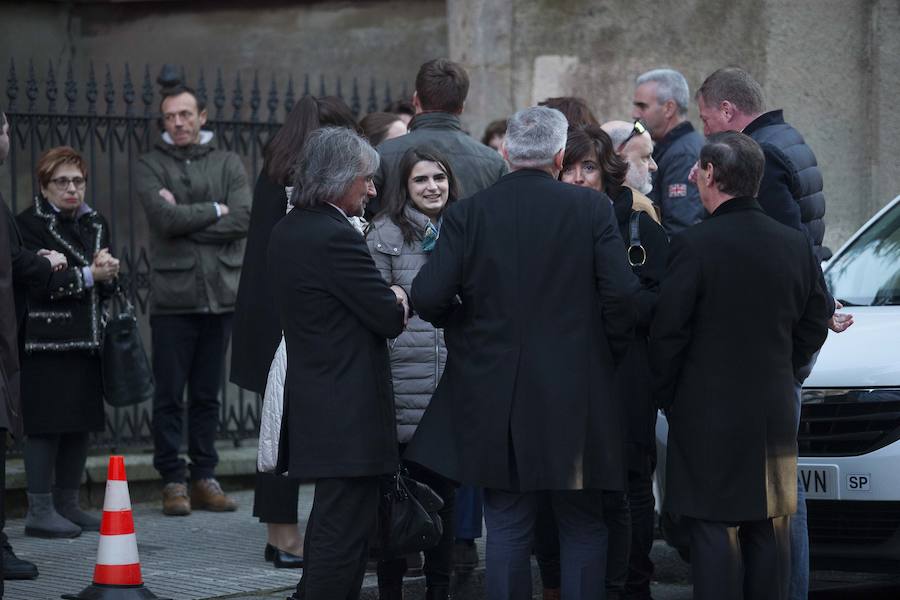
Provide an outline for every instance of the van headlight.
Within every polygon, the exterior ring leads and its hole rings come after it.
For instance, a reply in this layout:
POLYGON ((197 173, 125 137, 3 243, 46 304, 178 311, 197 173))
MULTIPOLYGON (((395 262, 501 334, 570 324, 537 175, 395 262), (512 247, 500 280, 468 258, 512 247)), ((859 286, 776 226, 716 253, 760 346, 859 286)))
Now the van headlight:
POLYGON ((803 388, 801 394, 801 404, 855 403, 878 402, 900 402, 900 388, 803 388))

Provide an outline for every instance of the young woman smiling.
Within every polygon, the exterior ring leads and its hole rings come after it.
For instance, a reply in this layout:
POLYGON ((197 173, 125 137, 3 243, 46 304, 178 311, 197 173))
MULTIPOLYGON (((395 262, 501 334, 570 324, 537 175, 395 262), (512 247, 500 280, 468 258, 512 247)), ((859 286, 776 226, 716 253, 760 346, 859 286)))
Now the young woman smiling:
MULTIPOLYGON (((438 239, 442 214, 448 204, 457 198, 456 184, 447 160, 437 152, 423 147, 409 149, 400 160, 397 189, 389 191, 387 207, 373 221, 366 240, 377 267, 388 284, 401 286, 409 294, 413 280, 427 260, 438 239)), ((405 331, 390 343, 390 352, 398 433, 401 453, 411 438, 427 406, 440 378, 446 358, 446 349, 442 331, 413 314, 405 331)), ((448 596, 453 546, 453 531, 452 520, 455 492, 449 481, 419 466, 407 463, 407 467, 414 478, 427 484, 443 498, 444 506, 440 513, 444 526, 442 539, 437 546, 425 552, 424 572, 426 579, 426 598, 445 600, 448 596)), ((379 593, 382 600, 398 600, 402 598, 402 581, 406 568, 406 559, 400 558, 380 562, 378 568, 379 593)))

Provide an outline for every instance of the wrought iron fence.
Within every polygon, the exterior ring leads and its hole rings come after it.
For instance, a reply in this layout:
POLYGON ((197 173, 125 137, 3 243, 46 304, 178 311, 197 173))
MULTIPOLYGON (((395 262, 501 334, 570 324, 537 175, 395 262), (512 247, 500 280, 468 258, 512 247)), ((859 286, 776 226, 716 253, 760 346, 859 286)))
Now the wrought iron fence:
MULTIPOLYGON (((15 61, 11 58, 6 83, 7 113, 11 147, 6 169, 0 172, 0 191, 16 213, 25 208, 39 190, 35 172, 38 157, 47 148, 66 144, 82 152, 88 162, 89 189, 86 200, 110 221, 112 250, 122 263, 120 279, 139 311, 145 341, 150 341, 147 311, 150 293, 147 224, 133 191, 134 162, 157 140, 160 129, 158 106, 160 98, 147 64, 138 83, 127 63, 119 70, 107 65, 99 75, 92 62, 87 64, 85 79, 79 81, 72 63, 67 64, 63 81, 51 61, 42 80, 30 60, 22 82, 15 61)), ((229 95, 221 67, 216 69, 210 97, 205 70, 198 68, 195 79, 186 78, 185 68, 162 67, 161 77, 170 80, 173 74, 192 86, 207 105, 209 116, 206 128, 214 133, 213 143, 219 148, 234 151, 241 157, 252 181, 261 167, 263 148, 295 103, 295 98, 310 93, 321 95, 333 94, 345 100, 356 115, 376 111, 393 100, 389 81, 379 85, 371 78, 361 84, 355 76, 347 82, 337 75, 328 88, 325 75, 318 76, 318 89, 313 88, 309 74, 303 76, 301 89, 296 90, 293 75, 280 85, 274 73, 270 77, 267 91, 260 83, 260 72, 254 70, 246 99, 240 73, 235 74, 229 95), (349 83, 349 96, 343 88, 349 83)), ((218 436, 235 441, 255 437, 258 429, 260 398, 227 383, 223 388, 218 436)), ((106 431, 94 438, 94 445, 108 449, 150 445, 150 407, 146 404, 124 409, 108 409, 106 431)), ((404 83, 399 98, 408 98, 404 83)))

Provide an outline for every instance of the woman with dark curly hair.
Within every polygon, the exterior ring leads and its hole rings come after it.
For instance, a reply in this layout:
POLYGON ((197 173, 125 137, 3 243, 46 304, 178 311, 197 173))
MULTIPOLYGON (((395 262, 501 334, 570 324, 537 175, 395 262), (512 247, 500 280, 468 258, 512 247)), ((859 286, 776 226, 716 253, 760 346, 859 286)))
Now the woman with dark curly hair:
POLYGON ((102 330, 103 301, 113 294, 120 263, 109 252, 109 227, 105 219, 85 202, 88 170, 85 159, 71 147, 62 146, 48 149, 38 160, 37 175, 40 190, 32 205, 16 217, 25 247, 34 251, 48 249, 63 253, 67 260, 66 280, 46 289, 30 288, 22 360, 22 386, 24 427, 26 435, 25 454, 28 506, 25 527, 25 535, 48 538, 76 537, 83 531, 99 531, 100 520, 94 515, 82 511, 79 505, 79 490, 87 456, 89 432, 102 432, 105 427, 100 355, 102 330))

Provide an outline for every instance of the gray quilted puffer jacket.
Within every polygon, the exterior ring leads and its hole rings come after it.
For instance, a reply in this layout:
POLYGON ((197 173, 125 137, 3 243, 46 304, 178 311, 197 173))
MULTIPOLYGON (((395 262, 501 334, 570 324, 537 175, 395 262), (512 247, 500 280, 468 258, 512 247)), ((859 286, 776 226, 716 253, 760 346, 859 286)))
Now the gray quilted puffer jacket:
MULTIPOLYGON (((399 337, 389 341, 398 437, 400 443, 409 442, 435 390, 446 361, 446 348, 442 331, 414 315, 410 320, 407 327, 399 337)), ((388 284, 401 286, 409 295, 413 280, 429 256, 421 248, 421 237, 409 244, 405 244, 400 230, 389 217, 383 216, 372 221, 367 237, 367 244, 377 267, 388 284)), ((423 235, 428 217, 407 206, 407 214, 423 235)))

